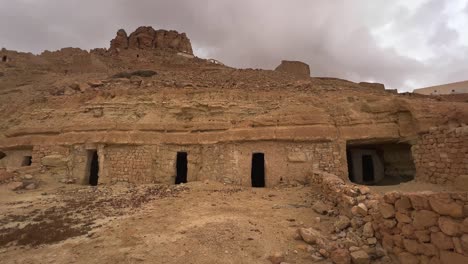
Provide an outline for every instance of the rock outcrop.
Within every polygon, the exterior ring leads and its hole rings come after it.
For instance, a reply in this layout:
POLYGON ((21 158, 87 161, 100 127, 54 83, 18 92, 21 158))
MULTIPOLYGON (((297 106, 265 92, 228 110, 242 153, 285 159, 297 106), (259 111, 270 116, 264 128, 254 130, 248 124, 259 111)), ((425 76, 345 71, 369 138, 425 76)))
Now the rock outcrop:
POLYGON ((298 61, 289 61, 283 60, 279 66, 274 70, 276 71, 283 72, 292 74, 298 77, 305 78, 309 78, 310 76, 310 69, 308 64, 298 61))
POLYGON ((385 90, 385 85, 380 83, 363 82, 360 82, 359 85, 367 88, 382 90, 385 90))
POLYGON ((128 36, 124 29, 120 29, 117 33, 117 35, 111 42, 110 50, 113 51, 119 49, 169 49, 190 54, 193 54, 191 43, 185 33, 179 33, 173 30, 169 31, 165 30, 156 30, 151 27, 140 27, 128 36))

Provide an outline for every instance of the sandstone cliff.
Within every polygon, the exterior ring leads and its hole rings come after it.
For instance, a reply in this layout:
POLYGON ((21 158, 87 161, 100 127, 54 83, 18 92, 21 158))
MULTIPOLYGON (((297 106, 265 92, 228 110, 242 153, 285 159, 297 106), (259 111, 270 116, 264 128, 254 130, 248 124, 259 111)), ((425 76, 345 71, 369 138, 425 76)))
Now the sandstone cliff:
POLYGON ((156 30, 151 27, 140 27, 128 36, 125 30, 121 29, 118 31, 116 36, 111 42, 110 50, 125 49, 171 49, 179 52, 183 52, 193 54, 193 52, 190 40, 185 33, 179 33, 173 30, 168 31, 166 30, 156 30))
POLYGON ((299 61, 289 61, 283 60, 281 63, 275 70, 281 72, 289 73, 302 78, 309 78, 310 76, 310 70, 309 65, 299 61))

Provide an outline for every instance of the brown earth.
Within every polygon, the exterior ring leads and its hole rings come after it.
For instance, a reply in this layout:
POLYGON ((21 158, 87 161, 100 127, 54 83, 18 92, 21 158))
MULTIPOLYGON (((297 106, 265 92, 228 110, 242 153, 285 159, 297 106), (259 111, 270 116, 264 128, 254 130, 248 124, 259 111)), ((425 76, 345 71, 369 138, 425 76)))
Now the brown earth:
POLYGON ((143 186, 119 185, 104 186, 98 188, 70 186, 17 194, 2 189, 0 207, 1 215, 0 257, 4 263, 270 263, 266 258, 276 252, 283 252, 287 261, 294 263, 310 263, 312 259, 305 243, 293 239, 296 229, 303 226, 314 227, 327 234, 331 231, 333 219, 323 215, 319 224, 314 219, 319 216, 311 209, 311 204, 322 196, 312 187, 281 187, 273 189, 252 189, 207 182, 199 182, 176 187, 172 186, 147 185, 143 186))

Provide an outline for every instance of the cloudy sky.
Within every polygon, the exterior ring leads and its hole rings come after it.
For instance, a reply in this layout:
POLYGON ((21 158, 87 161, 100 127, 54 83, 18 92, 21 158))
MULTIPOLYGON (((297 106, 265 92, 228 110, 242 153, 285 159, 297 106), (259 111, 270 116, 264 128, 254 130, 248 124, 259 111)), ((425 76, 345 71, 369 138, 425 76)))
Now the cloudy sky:
POLYGON ((312 76, 325 76, 336 77, 357 81, 373 81, 385 83, 388 88, 397 88, 401 91, 409 91, 415 88, 445 83, 468 80, 468 0, 293 0, 289 1, 269 0, 182 0, 175 1, 145 0, 0 0, 0 47, 36 53, 72 46, 87 49, 107 46, 119 28, 123 28, 129 33, 141 25, 150 25, 156 28, 174 29, 188 33, 197 56, 214 58, 234 67, 273 69, 283 59, 304 61, 311 66, 312 76))

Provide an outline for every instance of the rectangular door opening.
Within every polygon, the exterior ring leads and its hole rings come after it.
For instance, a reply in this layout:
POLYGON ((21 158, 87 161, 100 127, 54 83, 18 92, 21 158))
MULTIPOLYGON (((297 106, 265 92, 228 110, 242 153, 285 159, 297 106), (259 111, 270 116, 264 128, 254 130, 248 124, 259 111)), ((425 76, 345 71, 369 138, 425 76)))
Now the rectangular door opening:
POLYGON ((89 154, 91 157, 90 171, 89 178, 89 185, 93 186, 97 186, 98 185, 99 171, 99 158, 97 152, 98 151, 91 151, 89 154))
POLYGON ((373 160, 371 155, 363 155, 362 158, 362 163, 363 181, 366 182, 372 182, 375 180, 374 173, 374 167, 373 160))
POLYGON ((188 162, 187 157, 187 153, 185 152, 179 152, 177 153, 176 172, 176 177, 175 184, 187 183, 188 162))
POLYGON ((254 153, 252 157, 251 178, 252 187, 265 187, 265 173, 264 154, 262 153, 254 153))

